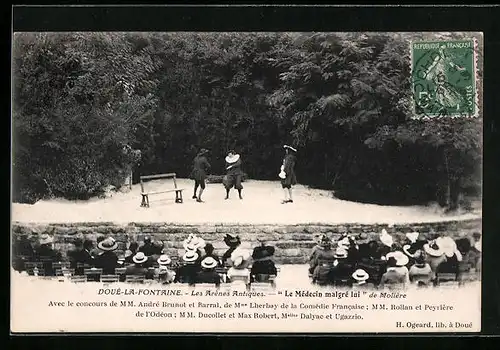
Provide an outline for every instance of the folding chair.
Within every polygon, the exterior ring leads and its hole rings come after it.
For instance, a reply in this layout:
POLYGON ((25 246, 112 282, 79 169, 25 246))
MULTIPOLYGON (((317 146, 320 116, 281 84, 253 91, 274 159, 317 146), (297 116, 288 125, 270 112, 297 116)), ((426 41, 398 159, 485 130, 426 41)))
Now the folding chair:
POLYGON ((75 269, 71 268, 58 268, 60 269, 56 269, 55 272, 56 276, 71 276, 75 274, 75 269))
POLYGON ((434 284, 439 285, 445 283, 450 283, 455 284, 453 283, 458 283, 457 273, 445 272, 438 272, 436 275, 436 283, 434 284))
POLYGON ((144 283, 145 279, 145 275, 126 275, 125 280, 125 282, 130 283, 144 283))
POLYGON ((52 268, 57 274, 57 270, 61 270, 63 268, 70 268, 70 262, 52 262, 52 268))
POLYGON ((84 269, 84 274, 86 277, 88 282, 99 282, 101 276, 103 272, 103 269, 101 268, 88 268, 84 269))
POLYGON ((103 283, 112 283, 119 282, 119 277, 121 276, 114 274, 116 275, 101 275, 100 277, 100 281, 103 283))
POLYGON ((83 283, 87 282, 87 280, 86 276, 78 275, 72 275, 74 276, 70 276, 70 282, 77 283, 83 283))

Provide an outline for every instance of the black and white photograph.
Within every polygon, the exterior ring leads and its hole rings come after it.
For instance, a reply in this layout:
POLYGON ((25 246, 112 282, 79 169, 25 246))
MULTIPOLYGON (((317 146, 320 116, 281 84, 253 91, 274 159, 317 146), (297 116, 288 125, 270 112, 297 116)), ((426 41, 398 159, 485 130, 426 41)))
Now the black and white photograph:
POLYGON ((319 332, 475 331, 480 330, 482 225, 482 109, 483 35, 478 32, 177 32, 14 32, 12 43, 12 97, 11 318, 13 332, 95 331, 242 332, 292 331, 296 327, 319 332), (45 313, 49 319, 34 319, 33 313, 45 313))

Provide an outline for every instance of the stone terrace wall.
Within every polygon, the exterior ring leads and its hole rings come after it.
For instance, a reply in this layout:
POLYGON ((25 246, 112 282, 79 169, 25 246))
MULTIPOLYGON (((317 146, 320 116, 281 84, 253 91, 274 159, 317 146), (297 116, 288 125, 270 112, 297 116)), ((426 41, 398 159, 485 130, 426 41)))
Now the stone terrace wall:
POLYGON ((122 254, 127 246, 128 242, 135 241, 141 242, 145 236, 151 236, 153 240, 162 240, 170 255, 178 255, 183 252, 182 243, 189 233, 194 233, 213 244, 218 254, 222 255, 227 248, 223 242, 223 238, 226 233, 240 236, 243 248, 252 248, 258 244, 257 238, 264 238, 272 245, 276 246, 275 259, 278 264, 299 264, 307 262, 311 249, 315 244, 315 239, 324 232, 334 239, 339 237, 344 231, 353 234, 365 232, 372 238, 377 238, 380 232, 384 227, 394 238, 395 242, 405 240, 405 233, 413 231, 421 232, 430 239, 440 235, 448 235, 454 238, 471 237, 473 232, 481 232, 481 219, 476 220, 443 222, 435 223, 418 223, 392 226, 380 225, 347 224, 337 225, 316 224, 296 225, 255 225, 221 224, 192 225, 169 223, 130 223, 126 225, 102 222, 37 224, 13 223, 12 228, 13 239, 20 234, 28 234, 35 243, 38 235, 44 233, 54 235, 55 248, 65 253, 68 249, 72 249, 72 242, 77 238, 90 239, 95 241, 98 236, 113 236, 119 244, 117 254, 122 254))

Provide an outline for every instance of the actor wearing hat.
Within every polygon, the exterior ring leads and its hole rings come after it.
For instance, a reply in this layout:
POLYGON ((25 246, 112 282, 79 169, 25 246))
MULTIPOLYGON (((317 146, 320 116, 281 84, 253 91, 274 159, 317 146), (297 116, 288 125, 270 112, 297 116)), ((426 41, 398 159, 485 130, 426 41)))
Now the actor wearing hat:
POLYGON ((210 152, 206 149, 201 149, 199 153, 196 156, 193 161, 193 168, 191 173, 190 178, 194 180, 195 182, 194 186, 193 199, 196 199, 197 202, 203 202, 202 195, 206 187, 205 182, 208 172, 211 166, 208 161, 206 155, 210 152), (199 194, 197 194, 198 186, 200 189, 199 194))
POLYGON ((319 244, 322 249, 317 249, 315 255, 313 259, 310 263, 310 268, 313 272, 312 277, 312 282, 321 285, 325 285, 330 282, 329 275, 335 260, 335 253, 333 249, 332 251, 331 240, 325 235, 323 235, 319 244))
POLYGON ((39 241, 40 245, 36 251, 36 255, 39 259, 44 260, 43 266, 46 276, 51 276, 55 274, 55 272, 52 267, 52 263, 62 261, 62 254, 59 252, 53 249, 53 237, 47 234, 42 234, 39 241))
POLYGON ((168 284, 172 283, 175 279, 175 272, 170 269, 171 260, 167 255, 163 254, 157 260, 158 266, 159 266, 157 270, 158 280, 163 284, 168 284))
POLYGON ((174 282, 182 283, 186 283, 193 286, 196 282, 196 278, 199 271, 200 271, 199 256, 194 250, 188 250, 182 257, 182 261, 181 265, 178 269, 175 277, 174 282))
POLYGON ((261 245, 254 248, 252 255, 253 262, 251 270, 251 277, 252 281, 260 282, 264 282, 268 280, 269 275, 277 275, 277 270, 274 261, 272 260, 275 250, 274 246, 267 246, 263 240, 261 240, 261 245))
POLYGON ((229 193, 231 188, 233 187, 237 190, 239 194, 239 198, 242 199, 242 191, 243 187, 241 183, 242 179, 242 175, 241 164, 242 166, 241 158, 239 154, 232 150, 228 152, 228 154, 225 159, 226 167, 226 174, 225 178, 223 182, 226 190, 226 195, 225 200, 229 199, 229 193))
POLYGON ((221 282, 221 276, 214 270, 218 266, 218 262, 213 258, 209 256, 204 258, 201 262, 201 271, 197 272, 196 282, 204 284, 215 284, 216 287, 219 287, 221 282))
POLYGON ((284 189, 284 199, 282 202, 283 204, 288 203, 293 203, 292 188, 297 182, 295 173, 296 155, 297 150, 289 145, 284 145, 285 152, 285 156, 280 170, 279 176, 281 179, 282 188, 284 189))
POLYGON ((95 258, 95 267, 103 269, 103 275, 111 274, 115 274, 115 269, 118 265, 118 258, 114 251, 118 248, 118 243, 111 237, 105 239, 98 244, 98 248, 103 252, 95 258))

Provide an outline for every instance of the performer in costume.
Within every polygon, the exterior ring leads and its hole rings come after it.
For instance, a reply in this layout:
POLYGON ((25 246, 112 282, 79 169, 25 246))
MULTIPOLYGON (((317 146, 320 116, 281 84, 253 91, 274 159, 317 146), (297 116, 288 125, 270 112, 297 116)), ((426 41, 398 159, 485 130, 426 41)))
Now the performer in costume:
POLYGON ((192 198, 199 202, 203 202, 202 197, 203 192, 205 188, 205 180, 208 172, 210 168, 210 165, 206 157, 206 155, 209 151, 205 149, 201 149, 200 151, 194 159, 193 164, 193 169, 190 177, 195 180, 194 189, 194 193, 192 198), (197 194, 198 186, 200 189, 198 196, 197 194))
POLYGON ((284 190, 285 199, 282 202, 282 204, 289 203, 293 203, 292 190, 292 186, 296 184, 296 177, 294 168, 295 168, 296 159, 295 155, 297 151, 296 149, 288 145, 284 145, 285 151, 285 156, 283 160, 283 163, 280 169, 279 177, 281 178, 281 183, 284 190))
POLYGON ((242 199, 242 191, 243 187, 241 183, 242 175, 241 164, 242 164, 240 155, 235 153, 235 151, 230 151, 225 159, 226 165, 226 174, 223 183, 226 190, 226 195, 225 200, 229 199, 229 193, 231 188, 233 187, 238 190, 239 198, 242 199))

